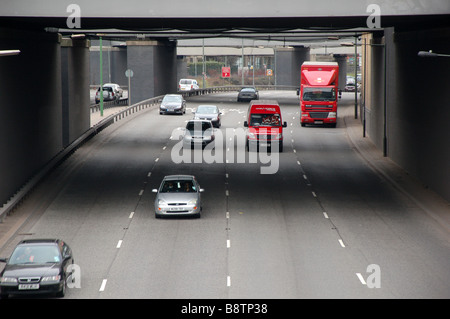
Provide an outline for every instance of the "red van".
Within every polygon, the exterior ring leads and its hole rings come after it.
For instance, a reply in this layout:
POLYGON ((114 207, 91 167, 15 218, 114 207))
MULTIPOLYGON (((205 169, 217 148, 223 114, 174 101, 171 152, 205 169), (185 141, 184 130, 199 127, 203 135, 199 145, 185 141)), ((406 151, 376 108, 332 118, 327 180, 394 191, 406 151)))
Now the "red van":
POLYGON ((261 147, 266 147, 268 150, 278 146, 279 153, 283 151, 283 128, 287 127, 287 123, 282 121, 281 111, 278 102, 273 100, 251 100, 248 110, 247 121, 244 122, 244 126, 248 128, 246 146, 247 150, 257 150, 261 147))

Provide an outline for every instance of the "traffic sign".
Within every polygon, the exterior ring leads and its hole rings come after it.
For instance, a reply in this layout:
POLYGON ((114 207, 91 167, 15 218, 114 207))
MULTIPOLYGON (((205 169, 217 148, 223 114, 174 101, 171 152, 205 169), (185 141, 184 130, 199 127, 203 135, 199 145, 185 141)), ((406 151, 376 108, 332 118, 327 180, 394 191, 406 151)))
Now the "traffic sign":
POLYGON ((229 78, 231 75, 231 68, 229 67, 222 67, 222 77, 225 78, 229 78))

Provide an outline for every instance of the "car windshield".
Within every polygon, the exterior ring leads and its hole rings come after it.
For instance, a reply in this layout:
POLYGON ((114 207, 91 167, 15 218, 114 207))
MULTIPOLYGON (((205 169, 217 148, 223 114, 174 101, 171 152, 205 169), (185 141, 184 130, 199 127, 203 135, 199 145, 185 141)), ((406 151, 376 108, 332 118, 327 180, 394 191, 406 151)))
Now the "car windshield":
POLYGON ((15 249, 8 262, 10 264, 34 264, 53 263, 60 262, 60 256, 58 248, 54 245, 21 245, 15 249))
POLYGON ((211 123, 207 122, 188 122, 187 126, 186 127, 187 130, 192 132, 197 131, 205 131, 212 128, 211 123))
POLYGON ((167 103, 168 102, 179 102, 181 101, 181 97, 179 96, 165 96, 163 100, 163 102, 167 103))
POLYGON ((209 114, 213 114, 218 113, 218 109, 214 106, 199 106, 197 109, 196 113, 209 114))
POLYGON ((240 92, 252 92, 253 93, 257 91, 253 88, 244 88, 240 90, 242 91, 240 92))
POLYGON ((251 114, 250 125, 253 126, 280 126, 281 124, 280 114, 251 114))
POLYGON ((168 180, 163 183, 163 184, 160 191, 162 193, 182 193, 197 192, 196 187, 192 180, 168 180))
POLYGON ((303 100, 306 101, 334 101, 336 100, 336 96, 334 88, 330 88, 324 87, 319 88, 305 87, 303 90, 303 100))

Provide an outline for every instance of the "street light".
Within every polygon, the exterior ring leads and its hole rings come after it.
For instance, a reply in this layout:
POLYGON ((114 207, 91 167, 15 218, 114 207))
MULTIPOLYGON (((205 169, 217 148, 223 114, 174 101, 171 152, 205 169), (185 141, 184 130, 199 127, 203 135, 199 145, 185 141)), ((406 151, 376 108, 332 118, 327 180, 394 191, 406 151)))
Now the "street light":
POLYGON ((428 50, 430 51, 419 51, 418 54, 419 57, 450 57, 450 55, 448 54, 441 54, 432 52, 432 50, 428 50))
POLYGON ((7 56, 16 55, 20 54, 20 50, 0 50, 0 56, 7 56))

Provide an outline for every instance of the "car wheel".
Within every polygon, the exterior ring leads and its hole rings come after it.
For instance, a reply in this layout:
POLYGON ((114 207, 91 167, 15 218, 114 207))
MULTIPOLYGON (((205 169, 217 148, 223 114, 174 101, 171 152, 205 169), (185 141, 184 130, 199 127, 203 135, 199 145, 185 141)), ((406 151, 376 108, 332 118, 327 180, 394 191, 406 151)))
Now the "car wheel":
POLYGON ((60 291, 56 294, 56 296, 61 298, 65 296, 66 292, 66 279, 64 276, 63 280, 64 280, 63 286, 60 291))

